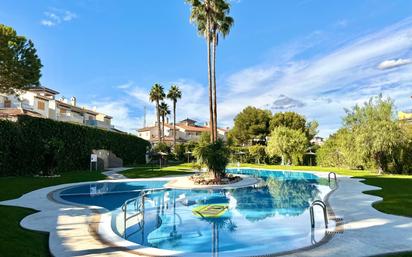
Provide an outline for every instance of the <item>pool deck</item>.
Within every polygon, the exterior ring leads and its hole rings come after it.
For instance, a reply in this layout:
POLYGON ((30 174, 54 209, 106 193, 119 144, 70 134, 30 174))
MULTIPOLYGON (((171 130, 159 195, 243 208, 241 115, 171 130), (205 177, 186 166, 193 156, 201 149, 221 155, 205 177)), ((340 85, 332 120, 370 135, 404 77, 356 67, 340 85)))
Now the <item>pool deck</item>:
MULTIPOLYGON (((344 232, 336 235, 328 242, 308 250, 291 253, 285 256, 369 256, 393 252, 412 251, 412 218, 390 215, 379 212, 371 206, 373 202, 380 200, 379 197, 364 194, 361 192, 377 188, 362 183, 357 179, 342 176, 338 176, 339 188, 330 196, 329 201, 337 217, 343 218, 344 232)), ((50 232, 49 245, 51 253, 55 256, 144 256, 139 249, 129 250, 115 243, 106 241, 98 234, 101 217, 100 213, 106 210, 100 207, 86 207, 65 205, 54 201, 49 197, 51 192, 73 185, 88 184, 84 182, 54 186, 41 189, 28 193, 17 199, 0 202, 0 204, 30 208, 40 211, 24 218, 21 222, 22 227, 34 230, 50 232)), ((315 173, 323 177, 327 176, 327 173, 315 173)))

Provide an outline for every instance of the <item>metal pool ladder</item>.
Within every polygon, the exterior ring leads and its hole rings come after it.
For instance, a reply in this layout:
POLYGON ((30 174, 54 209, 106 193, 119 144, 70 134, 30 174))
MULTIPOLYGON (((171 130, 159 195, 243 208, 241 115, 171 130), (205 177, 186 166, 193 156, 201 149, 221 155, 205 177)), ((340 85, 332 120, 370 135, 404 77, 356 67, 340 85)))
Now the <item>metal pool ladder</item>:
POLYGON ((325 226, 325 228, 328 228, 328 224, 327 209, 326 205, 323 201, 319 200, 315 200, 311 205, 310 207, 310 211, 311 227, 314 228, 315 226, 314 210, 313 210, 316 205, 320 206, 323 210, 325 226))
MULTIPOLYGON (((123 235, 125 239, 126 237, 127 225, 127 221, 139 215, 144 215, 144 205, 146 193, 142 191, 141 195, 138 197, 130 199, 124 202, 124 203, 121 208, 123 212, 124 216, 124 231, 123 235), (129 204, 133 204, 135 213, 129 216, 127 215, 128 207, 129 204)), ((140 230, 141 228, 141 222, 139 222, 140 230)))
POLYGON ((328 181, 330 184, 331 180, 331 176, 332 174, 335 181, 336 184, 337 180, 337 176, 335 172, 329 172, 328 177, 328 181))

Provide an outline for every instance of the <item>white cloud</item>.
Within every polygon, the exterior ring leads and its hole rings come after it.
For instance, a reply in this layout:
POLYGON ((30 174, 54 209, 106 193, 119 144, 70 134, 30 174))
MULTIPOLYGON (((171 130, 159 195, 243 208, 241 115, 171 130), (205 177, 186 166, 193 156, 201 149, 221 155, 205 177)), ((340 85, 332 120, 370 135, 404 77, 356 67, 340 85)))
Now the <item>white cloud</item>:
MULTIPOLYGON (((113 117, 112 121, 112 125, 121 130, 129 133, 136 134, 136 129, 143 127, 144 120, 143 122, 144 117, 136 114, 132 111, 137 107, 133 106, 133 102, 126 98, 122 99, 116 100, 115 101, 107 99, 102 101, 93 101, 84 106, 91 109, 95 107, 98 112, 103 113, 109 115, 113 117)), ((155 116, 152 109, 147 109, 146 122, 148 124, 153 124, 155 116)))
POLYGON ((127 94, 128 94, 136 99, 141 103, 148 105, 150 105, 152 104, 149 99, 149 90, 147 90, 143 88, 135 86, 136 87, 130 88, 130 87, 126 89, 127 94))
POLYGON ((378 68, 382 70, 387 69, 389 69, 405 65, 410 64, 412 63, 412 60, 410 59, 405 59, 399 58, 401 59, 395 59, 382 61, 378 66, 378 68))
POLYGON ((70 21, 77 17, 78 16, 74 13, 69 11, 65 11, 63 16, 63 20, 66 21, 70 21))
POLYGON ((345 28, 347 27, 349 23, 348 20, 344 19, 340 20, 336 22, 336 26, 341 28, 345 28))
POLYGON ((122 89, 127 89, 131 87, 134 83, 132 81, 128 81, 128 82, 117 86, 117 88, 122 89))
POLYGON ((48 27, 51 27, 56 25, 56 23, 50 20, 41 20, 41 24, 48 27))
MULTIPOLYGON (((226 77, 218 77, 218 118, 220 126, 232 126, 235 115, 248 105, 264 108, 271 105, 281 94, 303 103, 298 105, 290 105, 289 109, 302 113, 310 120, 317 119, 320 124, 320 135, 325 136, 333 132, 341 126, 341 118, 345 115, 344 108, 348 108, 366 101, 371 97, 381 93, 385 96, 389 96, 396 100, 397 107, 401 109, 412 105, 409 97, 412 93, 412 65, 405 66, 401 69, 377 69, 377 64, 384 60, 394 60, 398 57, 402 60, 408 60, 405 54, 412 48, 412 19, 407 19, 394 25, 377 32, 364 35, 351 41, 335 42, 338 47, 327 51, 320 46, 321 52, 306 54, 313 49, 302 47, 302 43, 296 44, 291 44, 278 52, 293 53, 282 56, 281 61, 275 56, 269 61, 245 68, 226 77)), ((149 101, 149 88, 140 87, 129 81, 116 87, 125 92, 121 99, 114 104, 108 101, 96 105, 108 114, 114 116, 113 123, 128 131, 143 125, 143 106, 147 107, 147 124, 154 124, 155 117, 154 104, 149 101)), ((163 85, 177 84, 182 90, 183 94, 177 105, 177 120, 188 117, 201 121, 209 120, 208 97, 208 90, 206 85, 187 79, 180 79, 175 81, 165 81, 163 85)), ((323 43, 321 38, 317 38, 315 47, 323 43)))
POLYGON ((60 24, 63 22, 68 22, 76 18, 77 16, 75 13, 70 11, 56 8, 49 8, 49 10, 44 12, 44 14, 45 18, 40 21, 40 24, 47 27, 52 27, 60 24))
MULTIPOLYGON (((220 120, 223 124, 231 124, 233 118, 240 110, 249 105, 260 107, 270 106, 276 98, 283 94, 303 102, 306 106, 292 109, 304 114, 311 119, 317 119, 320 123, 321 134, 326 135, 341 126, 341 118, 344 114, 343 107, 349 108, 358 103, 362 103, 372 96, 382 93, 395 99, 397 106, 402 107, 407 101, 397 99, 402 97, 406 98, 411 94, 412 78, 412 68, 408 66, 401 70, 397 69, 390 69, 384 70, 376 69, 376 63, 383 59, 392 60, 394 56, 403 56, 412 46, 412 19, 407 19, 394 25, 377 32, 368 34, 349 42, 345 42, 339 47, 325 53, 311 54, 312 58, 299 58, 299 55, 290 55, 290 59, 285 59, 281 64, 275 58, 264 66, 260 65, 245 69, 228 77, 226 82, 229 88, 219 105, 221 115, 220 120)), ((286 48, 279 52, 295 52, 294 49, 286 48)), ((300 44, 290 44, 295 48, 300 44)), ((397 64, 406 62, 399 60, 397 64)), ((302 51, 300 47, 297 52, 302 51)))

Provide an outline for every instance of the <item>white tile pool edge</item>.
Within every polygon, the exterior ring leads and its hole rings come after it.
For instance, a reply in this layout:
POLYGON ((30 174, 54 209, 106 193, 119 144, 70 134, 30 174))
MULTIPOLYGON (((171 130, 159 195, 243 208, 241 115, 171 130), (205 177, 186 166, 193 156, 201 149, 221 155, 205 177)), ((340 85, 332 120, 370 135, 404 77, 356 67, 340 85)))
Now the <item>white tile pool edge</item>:
MULTIPOLYGON (((112 212, 105 212, 99 216, 101 218, 98 229, 98 233, 101 238, 119 247, 124 247, 130 250, 135 251, 141 254, 152 256, 152 255, 161 256, 193 256, 194 253, 188 253, 184 252, 155 248, 139 245, 141 244, 134 243, 123 238, 114 232, 112 228, 112 212)), ((265 250, 258 251, 255 250, 251 251, 241 251, 242 256, 268 255, 273 254, 269 251, 265 250)), ((309 248, 316 247, 319 245, 325 243, 322 241, 326 238, 326 234, 317 244, 304 246, 284 253, 288 253, 298 251, 309 248)), ((324 172, 293 171, 296 172, 300 172, 313 174, 319 177, 328 177, 328 174, 324 172)), ((333 232, 336 228, 334 220, 329 219, 330 227, 326 230, 333 232)), ((229 187, 232 188, 250 186, 250 184, 239 183, 235 186, 230 184, 229 187)), ((233 256, 234 252, 221 252, 218 256, 233 256)), ((199 257, 205 256, 210 256, 210 253, 195 253, 199 257)), ((335 191, 333 190, 324 196, 327 197, 335 191)), ((140 179, 137 181, 147 181, 150 179, 140 179)), ((324 227, 320 229, 316 229, 316 231, 325 230, 324 227)), ((215 189, 221 189, 225 186, 214 188, 215 189)), ((206 189, 204 188, 193 188, 196 189, 206 189)), ((173 180, 175 178, 169 178, 169 180, 173 180)), ((115 180, 121 182, 125 180, 115 180)), ((258 169, 261 170, 270 170, 268 169, 258 169)), ((157 178, 154 180, 162 180, 157 178)), ((281 252, 275 254, 283 254, 281 252)), ((259 182, 257 180, 253 183, 259 182)))

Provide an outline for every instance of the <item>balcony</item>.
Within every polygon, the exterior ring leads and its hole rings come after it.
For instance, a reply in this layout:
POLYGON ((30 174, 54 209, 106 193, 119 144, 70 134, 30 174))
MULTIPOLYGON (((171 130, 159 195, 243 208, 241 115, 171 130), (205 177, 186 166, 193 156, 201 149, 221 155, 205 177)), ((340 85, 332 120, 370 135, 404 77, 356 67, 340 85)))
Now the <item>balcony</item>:
POLYGON ((102 121, 89 119, 90 120, 86 120, 85 123, 86 125, 100 128, 111 129, 112 127, 111 125, 106 123, 102 121))
POLYGON ((79 124, 83 124, 83 117, 79 115, 74 115, 70 113, 65 113, 67 114, 61 113, 57 115, 57 120, 61 121, 74 123, 79 124))

